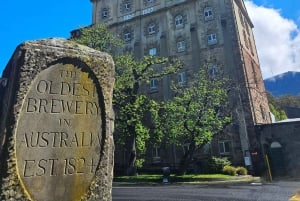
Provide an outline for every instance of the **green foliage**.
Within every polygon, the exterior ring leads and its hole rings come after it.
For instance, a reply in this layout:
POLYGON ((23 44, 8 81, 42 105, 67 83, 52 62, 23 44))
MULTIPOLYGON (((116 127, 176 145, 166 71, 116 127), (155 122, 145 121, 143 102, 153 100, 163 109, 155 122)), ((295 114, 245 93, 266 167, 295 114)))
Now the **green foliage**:
MULTIPOLYGON (((125 145, 126 149, 132 152, 129 163, 141 167, 144 161, 143 157, 146 150, 146 145, 150 138, 150 127, 154 129, 159 119, 158 111, 160 107, 157 102, 140 93, 140 87, 142 83, 147 83, 152 78, 158 78, 176 72, 182 65, 176 60, 169 62, 167 58, 161 58, 150 56, 145 56, 139 60, 135 60, 131 54, 117 54, 123 44, 123 41, 109 32, 105 24, 95 24, 95 25, 81 29, 80 32, 80 37, 70 39, 76 42, 90 47, 100 51, 108 52, 114 57, 116 73, 115 77, 116 79, 113 98, 113 103, 116 114, 115 125, 115 130, 118 135, 116 142, 117 145, 125 145), (156 71, 154 67, 158 65, 163 67, 161 71, 156 71), (151 119, 151 121, 146 121, 146 119, 151 119)), ((162 133, 156 129, 154 130, 151 140, 161 141, 162 137, 162 133)))
POLYGON ((100 51, 107 52, 112 54, 116 53, 116 50, 123 45, 123 41, 121 39, 114 35, 110 33, 109 32, 106 25, 104 24, 98 23, 89 27, 81 28, 80 31, 80 37, 75 37, 71 38, 71 40, 80 44, 85 45, 92 48, 100 51))
MULTIPOLYGON (((151 139, 152 143, 159 142, 162 138, 162 132, 155 128, 159 121, 159 116, 158 112, 160 108, 159 103, 140 93, 140 87, 142 83, 145 83, 154 77, 161 77, 175 71, 180 68, 180 63, 177 62, 170 64, 166 58, 159 58, 148 56, 143 57, 141 60, 137 61, 131 55, 125 54, 127 55, 119 55, 116 59, 116 85, 114 91, 114 96, 113 101, 116 112, 116 132, 119 134, 117 144, 123 144, 126 142, 126 138, 133 136, 135 139, 135 145, 137 157, 139 159, 143 156, 146 150, 146 145, 150 138, 150 134, 151 130, 149 128, 154 128, 151 139), (165 65, 165 69, 159 72, 154 71, 153 65, 165 65), (152 119, 147 121, 144 119, 152 119)), ((137 165, 141 166, 142 162, 136 161, 137 165)))
POLYGON ((193 143, 196 147, 200 147, 210 142, 215 134, 221 131, 226 124, 232 120, 226 113, 227 105, 228 101, 226 88, 224 87, 227 80, 223 78, 213 79, 208 76, 208 66, 203 66, 194 78, 195 82, 191 83, 191 86, 185 87, 173 85, 173 88, 175 95, 173 99, 165 103, 164 114, 162 115, 163 123, 162 129, 169 138, 169 142, 178 144, 187 143, 193 143))
POLYGON ((282 108, 287 107, 293 107, 300 108, 300 95, 295 96, 289 95, 283 95, 285 96, 280 96, 277 100, 278 105, 282 108))
POLYGON ((223 167, 223 171, 221 171, 225 174, 234 176, 237 175, 247 175, 248 172, 246 168, 244 167, 238 166, 240 167, 236 167, 229 165, 227 165, 223 167))
POLYGON ((237 169, 234 167, 230 165, 225 165, 227 166, 224 166, 222 171, 223 173, 228 175, 235 176, 237 173, 237 169))
POLYGON ((248 170, 244 167, 239 166, 239 167, 236 168, 236 173, 239 175, 247 175, 248 174, 248 170))
POLYGON ((276 107, 271 103, 269 103, 269 106, 270 110, 275 117, 275 120, 278 121, 282 120, 287 119, 287 116, 284 110, 278 108, 274 108, 276 107))
POLYGON ((231 162, 226 158, 215 157, 211 157, 208 161, 207 165, 206 169, 207 168, 209 173, 222 173, 224 167, 226 166, 230 166, 231 164, 231 162))
POLYGON ((287 116, 285 111, 284 110, 285 108, 290 107, 300 108, 300 95, 295 96, 289 95, 279 96, 281 97, 276 98, 269 93, 267 93, 267 95, 271 112, 275 115, 276 122, 277 121, 287 119, 287 116))

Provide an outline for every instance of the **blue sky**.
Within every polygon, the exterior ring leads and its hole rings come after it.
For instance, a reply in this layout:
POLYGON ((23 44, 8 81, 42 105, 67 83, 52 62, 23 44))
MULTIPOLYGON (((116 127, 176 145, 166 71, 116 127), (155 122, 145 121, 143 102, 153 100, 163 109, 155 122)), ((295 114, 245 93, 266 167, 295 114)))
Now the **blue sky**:
POLYGON ((88 0, 46 0, 38 1, 32 0, 26 1, 21 0, 17 1, 2 1, 0 7, 0 22, 1 26, 0 33, 0 77, 2 72, 16 48, 21 43, 25 41, 53 37, 58 37, 69 38, 70 34, 70 31, 78 28, 82 26, 90 25, 92 21, 92 3, 88 0))
MULTIPOLYGON (((73 1, 69 0, 63 0, 23 1, 2 1, 0 9, 0 22, 1 26, 0 35, 0 76, 2 72, 17 46, 24 41, 52 37, 59 37, 68 38, 70 35, 70 31, 78 28, 82 26, 91 25, 92 5, 89 0, 77 0, 73 1)), ((253 0, 253 3, 259 6, 277 11, 283 18, 292 20, 297 27, 295 31, 299 30, 300 24, 300 0, 253 0)))

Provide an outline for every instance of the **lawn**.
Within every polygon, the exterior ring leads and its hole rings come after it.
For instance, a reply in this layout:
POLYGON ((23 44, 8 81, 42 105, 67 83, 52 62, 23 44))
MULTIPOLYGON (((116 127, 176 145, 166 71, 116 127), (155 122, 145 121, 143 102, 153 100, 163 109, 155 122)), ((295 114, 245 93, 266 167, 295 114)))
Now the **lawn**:
MULTIPOLYGON (((180 182, 201 182, 222 181, 227 181, 238 180, 247 178, 250 179, 254 179, 250 176, 233 176, 221 174, 187 174, 182 176, 178 176, 173 174, 171 174, 169 178, 169 182, 175 183, 180 182)), ((161 183, 163 178, 163 175, 159 174, 139 174, 141 175, 131 176, 118 176, 114 177, 114 182, 143 183, 161 183)))

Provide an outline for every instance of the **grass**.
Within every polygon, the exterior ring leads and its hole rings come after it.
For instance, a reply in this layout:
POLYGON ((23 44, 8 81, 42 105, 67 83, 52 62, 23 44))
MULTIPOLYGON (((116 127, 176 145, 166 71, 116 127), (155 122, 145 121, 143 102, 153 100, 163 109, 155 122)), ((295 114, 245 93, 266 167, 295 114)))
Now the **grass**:
MULTIPOLYGON (((175 175, 171 174, 169 178, 169 181, 173 183, 180 182, 201 182, 222 181, 227 181, 238 180, 246 177, 237 176, 233 176, 221 174, 188 174, 180 176, 175 175)), ((114 182, 139 183, 146 183, 144 182, 151 183, 161 183, 163 178, 164 177, 160 174, 139 174, 141 175, 131 176, 118 176, 114 177, 114 182)))

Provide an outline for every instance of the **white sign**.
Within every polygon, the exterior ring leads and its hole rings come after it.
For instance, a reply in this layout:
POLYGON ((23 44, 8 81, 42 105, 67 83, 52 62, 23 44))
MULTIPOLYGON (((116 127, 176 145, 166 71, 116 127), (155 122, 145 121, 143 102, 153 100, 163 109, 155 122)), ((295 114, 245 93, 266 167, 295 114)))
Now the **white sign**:
POLYGON ((149 8, 142 10, 142 15, 145 15, 153 12, 154 10, 154 8, 152 7, 150 8, 149 8))
POLYGON ((123 17, 123 19, 124 21, 132 19, 134 16, 134 14, 130 14, 123 17))

